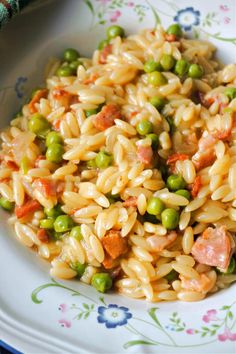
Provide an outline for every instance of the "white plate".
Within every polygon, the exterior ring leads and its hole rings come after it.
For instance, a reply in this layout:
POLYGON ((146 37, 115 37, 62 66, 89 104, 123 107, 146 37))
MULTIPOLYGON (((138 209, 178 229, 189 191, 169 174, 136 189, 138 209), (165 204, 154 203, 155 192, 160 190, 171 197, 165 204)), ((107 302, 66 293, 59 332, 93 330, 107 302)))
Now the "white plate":
MULTIPOLYGON (((151 304, 142 301, 132 300, 112 294, 102 297, 92 288, 75 281, 57 282, 48 276, 49 267, 47 263, 37 258, 33 252, 22 247, 15 239, 12 231, 8 229, 6 222, 7 215, 1 212, 0 238, 0 334, 2 340, 24 353, 189 353, 236 353, 236 284, 198 303, 184 303, 178 302, 151 304)), ((127 33, 135 32, 141 28, 150 27, 161 21, 164 27, 174 21, 179 21, 183 27, 195 36, 207 36, 219 48, 218 55, 225 63, 236 61, 236 21, 234 0, 221 1, 187 0, 176 1, 150 0, 96 0, 92 1, 66 0, 37 1, 9 24, 0 34, 1 56, 0 68, 1 72, 0 91, 1 125, 6 125, 34 87, 43 82, 42 72, 49 56, 58 56, 65 47, 78 47, 83 55, 89 55, 105 35, 105 27, 116 21, 124 27, 127 33)))

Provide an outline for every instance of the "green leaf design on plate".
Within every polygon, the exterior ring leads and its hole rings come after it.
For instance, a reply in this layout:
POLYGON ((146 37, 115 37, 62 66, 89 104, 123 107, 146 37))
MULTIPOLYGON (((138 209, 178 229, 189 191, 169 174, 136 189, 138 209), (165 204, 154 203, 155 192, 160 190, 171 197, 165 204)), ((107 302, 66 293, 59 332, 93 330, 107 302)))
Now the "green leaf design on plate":
POLYGON ((132 340, 134 341, 130 341, 126 343, 125 343, 123 347, 126 349, 128 349, 130 347, 137 345, 156 345, 158 344, 154 343, 148 341, 142 340, 132 340))
POLYGON ((229 306, 223 306, 223 307, 219 309, 221 310, 227 310, 231 307, 229 306))
POLYGON ((32 292, 31 297, 32 301, 37 304, 39 304, 43 302, 43 300, 41 300, 38 298, 38 294, 43 290, 50 287, 62 287, 64 286, 59 286, 61 285, 57 283, 53 280, 52 279, 53 283, 48 283, 41 286, 37 288, 32 292))
POLYGON ((86 314, 85 312, 84 319, 87 319, 89 317, 90 313, 91 312, 87 312, 86 314))
POLYGON ((161 19, 154 6, 151 5, 148 0, 146 0, 146 2, 151 10, 153 14, 155 21, 155 27, 159 24, 161 24, 161 19))
POLYGON ((90 0, 84 0, 84 2, 88 7, 94 16, 95 13, 92 3, 90 0))
POLYGON ((160 328, 162 328, 162 326, 157 317, 155 312, 160 308, 151 308, 148 312, 148 313, 153 320, 158 326, 160 328))

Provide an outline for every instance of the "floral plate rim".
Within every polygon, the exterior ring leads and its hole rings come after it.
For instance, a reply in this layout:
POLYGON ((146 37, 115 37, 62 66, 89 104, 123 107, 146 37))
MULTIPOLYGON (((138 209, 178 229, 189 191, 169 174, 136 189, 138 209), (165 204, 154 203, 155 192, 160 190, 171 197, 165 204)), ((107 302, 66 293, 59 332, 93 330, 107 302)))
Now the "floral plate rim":
MULTIPOLYGON (((226 0, 224 4, 217 0, 217 11, 210 11, 204 16, 199 4, 195 1, 182 1, 180 7, 173 1, 166 2, 171 14, 163 14, 162 7, 158 4, 163 4, 163 0, 154 1, 142 0, 131 1, 125 0, 81 0, 90 17, 89 30, 94 31, 108 24, 123 20, 125 16, 124 10, 129 11, 136 24, 143 24, 149 13, 153 24, 161 23, 165 17, 169 19, 168 15, 176 22, 180 23, 187 32, 192 31, 193 36, 203 35, 202 30, 206 31, 205 35, 212 38, 217 43, 230 46, 235 51, 236 37, 230 37, 223 31, 219 33, 219 22, 224 24, 226 30, 233 20, 229 11, 233 1, 226 0)), ((76 325, 92 318, 95 325, 105 333, 124 329, 132 335, 132 341, 127 340, 120 344, 125 353, 132 347, 151 351, 161 347, 154 338, 142 334, 136 324, 143 322, 134 318, 136 316, 130 305, 123 305, 109 296, 105 296, 103 303, 100 299, 98 304, 93 306, 93 302, 83 299, 79 310, 75 307, 70 308, 70 299, 59 303, 52 309, 56 314, 54 323, 64 331, 71 331, 76 325), (71 319, 72 313, 78 310, 77 318, 71 319), (113 316, 120 317, 119 323, 114 320, 113 316)), ((163 334, 166 339, 170 340, 168 336, 173 337, 184 334, 186 339, 189 342, 199 338, 201 349, 205 345, 209 349, 206 343, 202 343, 202 338, 213 338, 216 344, 234 344, 236 339, 235 326, 236 311, 232 304, 233 311, 229 308, 222 309, 224 306, 210 306, 208 301, 208 308, 201 314, 202 328, 196 328, 187 324, 185 317, 173 311, 167 323, 160 316, 157 308, 166 309, 165 304, 149 305, 145 313, 146 317, 141 319, 147 322, 148 334, 153 328, 163 334), (168 334, 163 333, 163 328, 168 334)), ((14 343, 15 347, 27 352, 27 348, 22 346, 21 341, 14 339, 15 333, 22 331, 22 341, 31 340, 44 351, 49 348, 68 352, 68 347, 73 353, 75 347, 66 345, 60 340, 54 341, 48 336, 37 334, 35 338, 35 331, 15 320, 9 321, 9 316, 0 312, 0 316, 5 322, 5 327, 1 325, 4 333, 3 338, 7 343, 14 343), (43 339, 47 347, 43 346, 43 339)), ((8 92, 15 95, 16 102, 22 105, 30 90, 30 77, 23 72, 15 78, 15 83, 4 88, 0 89, 0 94, 8 92)), ((56 289, 62 287, 65 283, 52 281, 46 281, 41 281, 41 285, 31 289, 32 297, 31 303, 35 309, 48 305, 40 291, 51 288, 56 289), (44 287, 52 283, 56 285, 44 287)), ((92 353, 90 349, 80 347, 80 353, 92 353)), ((230 299, 229 290, 225 291, 226 298, 230 299)), ((68 293, 70 285, 65 285, 68 293)), ((74 295, 73 299, 79 298, 74 295)), ((230 293, 233 294, 233 287, 230 293)), ((78 290, 72 289, 72 292, 78 290)))

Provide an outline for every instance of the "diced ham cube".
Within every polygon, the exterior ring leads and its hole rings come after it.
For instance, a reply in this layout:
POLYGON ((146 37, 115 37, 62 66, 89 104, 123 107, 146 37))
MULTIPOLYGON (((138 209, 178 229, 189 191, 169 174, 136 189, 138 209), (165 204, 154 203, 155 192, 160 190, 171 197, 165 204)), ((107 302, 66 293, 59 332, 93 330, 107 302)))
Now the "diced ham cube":
POLYGON ((105 257, 103 262, 102 263, 103 267, 106 269, 110 269, 114 268, 118 265, 118 261, 117 259, 113 259, 106 251, 105 253, 105 257))
POLYGON ((55 87, 52 92, 52 96, 53 98, 56 102, 56 106, 59 107, 65 107, 65 110, 68 111, 71 105, 77 103, 78 103, 79 99, 77 95, 67 92, 67 91, 60 87, 55 87))
POLYGON ((101 64, 105 64, 107 61, 107 56, 111 54, 112 52, 112 46, 113 45, 109 44, 103 48, 100 53, 100 57, 99 60, 101 64))
POLYGON ((150 236, 147 238, 147 242, 153 251, 158 252, 160 252, 175 241, 177 237, 177 233, 174 231, 172 231, 166 235, 162 236, 156 235, 150 236))
POLYGON ((98 113, 93 123, 96 128, 101 131, 103 131, 110 127, 114 125, 115 118, 116 119, 121 119, 122 117, 120 108, 115 104, 114 104, 111 103, 104 106, 103 107, 101 111, 101 112, 98 113))
POLYGON ((181 286, 182 288, 190 291, 194 291, 202 293, 206 293, 210 291, 214 285, 214 283, 206 274, 202 273, 201 275, 200 273, 199 279, 193 279, 187 278, 181 275, 179 277, 181 280, 181 286))
POLYGON ((84 80, 84 84, 89 84, 94 83, 97 79, 99 77, 97 73, 94 73, 90 75, 90 77, 84 80))
POLYGON ((228 267, 230 261, 231 249, 231 236, 226 230, 226 226, 222 226, 214 228, 209 227, 204 231, 202 235, 198 237, 193 246, 191 252, 193 256, 199 263, 217 267, 224 269, 228 267))
POLYGON ((110 230, 101 240, 104 248, 108 254, 113 260, 117 258, 128 251, 128 246, 127 239, 120 236, 120 232, 115 230, 110 230))
POLYGON ((198 147, 198 151, 193 155, 192 160, 197 170, 199 170, 212 164, 215 158, 215 151, 214 147, 217 141, 217 140, 213 135, 209 134, 205 137, 203 137, 199 140, 198 147))
POLYGON ((7 162, 6 160, 6 166, 14 171, 18 171, 19 169, 18 165, 13 161, 8 160, 7 162))
POLYGON ((177 153, 176 153, 171 155, 170 155, 167 160, 167 165, 175 164, 178 161, 183 161, 190 158, 189 157, 187 154, 177 153))
POLYGON ((150 164, 152 160, 153 155, 153 151, 151 147, 152 146, 138 146, 137 154, 139 161, 145 164, 150 164))
POLYGON ((35 189, 36 189, 46 198, 56 196, 57 192, 57 182, 46 178, 39 178, 35 180, 33 184, 35 189))
POLYGON ((37 233, 37 237, 40 241, 44 243, 48 243, 49 241, 49 236, 45 229, 39 229, 37 233))
POLYGON ((197 196, 202 185, 201 180, 201 176, 197 176, 194 181, 193 186, 192 184, 191 194, 194 199, 197 196))
POLYGON ((137 197, 129 197, 128 199, 123 202, 123 206, 126 207, 131 207, 129 206, 136 207, 137 205, 137 197))
POLYGON ((29 214, 41 209, 41 207, 40 203, 36 200, 28 200, 24 205, 20 206, 16 206, 15 209, 15 213, 17 217, 17 218, 21 218, 28 215, 29 214))
POLYGON ((42 90, 37 90, 32 99, 29 103, 30 114, 31 112, 32 114, 37 112, 37 110, 35 106, 36 103, 40 103, 39 102, 41 98, 46 98, 48 94, 48 90, 46 89, 40 89, 42 90))

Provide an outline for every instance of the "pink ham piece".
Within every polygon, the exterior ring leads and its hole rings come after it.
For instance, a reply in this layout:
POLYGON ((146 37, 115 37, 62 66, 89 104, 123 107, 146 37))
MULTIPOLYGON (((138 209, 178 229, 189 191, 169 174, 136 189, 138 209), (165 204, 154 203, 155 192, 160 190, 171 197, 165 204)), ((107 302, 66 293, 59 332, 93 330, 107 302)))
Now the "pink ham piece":
POLYGON ((136 207, 137 205, 137 199, 139 198, 135 197, 130 197, 124 201, 123 204, 124 207, 136 207))
POLYGON ((24 132, 20 132, 12 141, 12 151, 15 163, 18 165, 20 165, 22 159, 26 154, 26 152, 28 148, 34 140, 36 135, 29 131, 22 131, 24 132))
POLYGON ((146 164, 150 164, 152 160, 153 155, 153 151, 151 147, 152 146, 138 146, 138 148, 137 152, 138 158, 142 163, 146 164))
POLYGON ((57 188, 58 184, 57 181, 54 181, 47 178, 39 178, 34 181, 33 186, 36 189, 46 198, 48 198, 53 197, 57 195, 57 188))
POLYGON ((209 134, 205 137, 201 137, 198 144, 198 151, 193 155, 192 160, 197 170, 199 170, 212 164, 215 158, 215 154, 214 145, 216 144, 217 140, 215 137, 210 134, 209 134))
POLYGON ((218 267, 222 269, 227 269, 230 261, 232 237, 226 230, 226 226, 222 226, 214 228, 208 227, 202 234, 202 235, 198 237, 193 246, 191 252, 196 261, 202 264, 218 267))
POLYGON ((160 236, 154 235, 147 238, 146 240, 151 249, 156 252, 160 252, 175 241, 177 237, 177 233, 175 231, 171 231, 171 232, 164 236, 160 236))
POLYGON ((115 118, 116 119, 122 119, 120 108, 115 104, 114 104, 111 103, 104 106, 103 107, 101 111, 101 112, 98 113, 93 123, 97 130, 103 131, 114 125, 115 118))
POLYGON ((187 290, 194 291, 202 293, 206 293, 210 291, 214 285, 214 283, 206 274, 202 273, 201 275, 200 273, 199 279, 190 279, 185 277, 181 275, 179 277, 181 280, 181 286, 182 288, 187 290))
POLYGON ((112 54, 112 46, 113 45, 109 44, 108 45, 104 47, 100 53, 100 57, 99 60, 101 64, 105 64, 107 61, 107 59, 108 55, 112 54))

